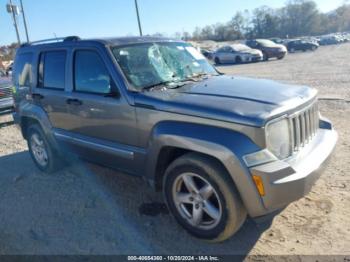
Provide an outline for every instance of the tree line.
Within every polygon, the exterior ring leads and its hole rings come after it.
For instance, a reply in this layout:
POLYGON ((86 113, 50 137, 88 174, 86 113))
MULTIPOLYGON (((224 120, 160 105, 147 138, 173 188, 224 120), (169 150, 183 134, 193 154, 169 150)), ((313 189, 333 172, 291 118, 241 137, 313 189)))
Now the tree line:
MULTIPOLYGON (((273 37, 288 38, 303 36, 315 36, 338 32, 350 31, 350 4, 346 3, 332 11, 327 13, 320 12, 315 2, 310 0, 290 0, 284 7, 275 9, 267 6, 262 6, 251 11, 246 10, 236 12, 232 19, 226 23, 219 23, 212 25, 208 25, 202 28, 197 27, 192 34, 187 32, 181 33, 181 37, 187 40, 210 40, 221 41, 236 40, 250 38, 269 38, 273 37)), ((178 32, 176 36, 180 36, 178 32)))

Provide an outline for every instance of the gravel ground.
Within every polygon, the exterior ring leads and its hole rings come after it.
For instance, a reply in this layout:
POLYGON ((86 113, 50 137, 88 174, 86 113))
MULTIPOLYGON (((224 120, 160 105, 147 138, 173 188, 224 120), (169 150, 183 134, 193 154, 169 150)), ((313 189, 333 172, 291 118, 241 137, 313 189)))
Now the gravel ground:
POLYGON ((318 255, 322 254, 343 255, 350 255, 350 179, 348 175, 350 170, 350 102, 350 43, 339 46, 322 47, 314 53, 304 53, 290 54, 283 60, 244 65, 220 66, 219 70, 231 74, 274 79, 297 84, 305 84, 316 88, 320 91, 322 113, 332 120, 340 136, 337 147, 328 167, 311 191, 307 196, 291 204, 275 217, 273 222, 258 225, 248 219, 239 232, 231 239, 221 244, 210 244, 190 236, 177 224, 164 207, 161 194, 153 192, 143 180, 117 173, 111 170, 76 161, 74 165, 56 174, 47 175, 38 171, 31 160, 25 142, 13 124, 11 116, 0 116, 0 254, 209 254, 292 255, 318 255))

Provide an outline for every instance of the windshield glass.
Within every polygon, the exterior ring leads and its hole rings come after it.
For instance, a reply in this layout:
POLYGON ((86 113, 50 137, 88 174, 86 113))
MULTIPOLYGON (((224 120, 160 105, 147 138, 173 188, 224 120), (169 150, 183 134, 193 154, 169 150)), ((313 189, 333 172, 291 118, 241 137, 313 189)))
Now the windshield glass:
POLYGON ((246 51, 252 49, 246 45, 242 44, 235 44, 231 46, 233 47, 232 48, 236 51, 246 51))
POLYGON ((276 43, 275 43, 270 40, 265 40, 265 39, 263 40, 257 40, 258 42, 264 46, 269 47, 275 47, 276 45, 276 43))
POLYGON ((135 88, 139 90, 162 83, 176 82, 180 82, 195 76, 208 75, 217 75, 216 71, 209 63, 201 53, 197 51, 194 47, 186 43, 176 42, 161 42, 159 43, 153 43, 135 44, 133 45, 113 47, 112 51, 118 63, 128 80, 135 88))

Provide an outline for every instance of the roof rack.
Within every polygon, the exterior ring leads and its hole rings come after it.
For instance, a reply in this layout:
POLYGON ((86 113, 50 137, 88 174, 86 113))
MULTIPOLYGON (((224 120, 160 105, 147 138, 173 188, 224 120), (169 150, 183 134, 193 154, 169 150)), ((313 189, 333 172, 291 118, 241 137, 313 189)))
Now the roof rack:
POLYGON ((48 39, 41 40, 27 43, 22 44, 21 46, 28 46, 42 44, 48 43, 61 42, 68 42, 79 41, 80 39, 80 37, 76 36, 70 36, 66 37, 59 37, 48 39))

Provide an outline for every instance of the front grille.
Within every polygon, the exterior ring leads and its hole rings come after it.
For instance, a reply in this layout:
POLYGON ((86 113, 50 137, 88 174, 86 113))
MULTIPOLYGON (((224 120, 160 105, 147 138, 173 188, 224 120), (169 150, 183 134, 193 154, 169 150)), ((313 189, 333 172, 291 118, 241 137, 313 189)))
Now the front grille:
POLYGON ((12 97, 13 95, 12 88, 10 87, 2 87, 4 88, 0 88, 0 99, 5 98, 12 97))
POLYGON ((303 110, 298 112, 294 114, 289 118, 290 120, 292 143, 292 153, 298 151, 312 140, 312 139, 316 134, 319 127, 319 113, 318 106, 317 102, 303 110))

